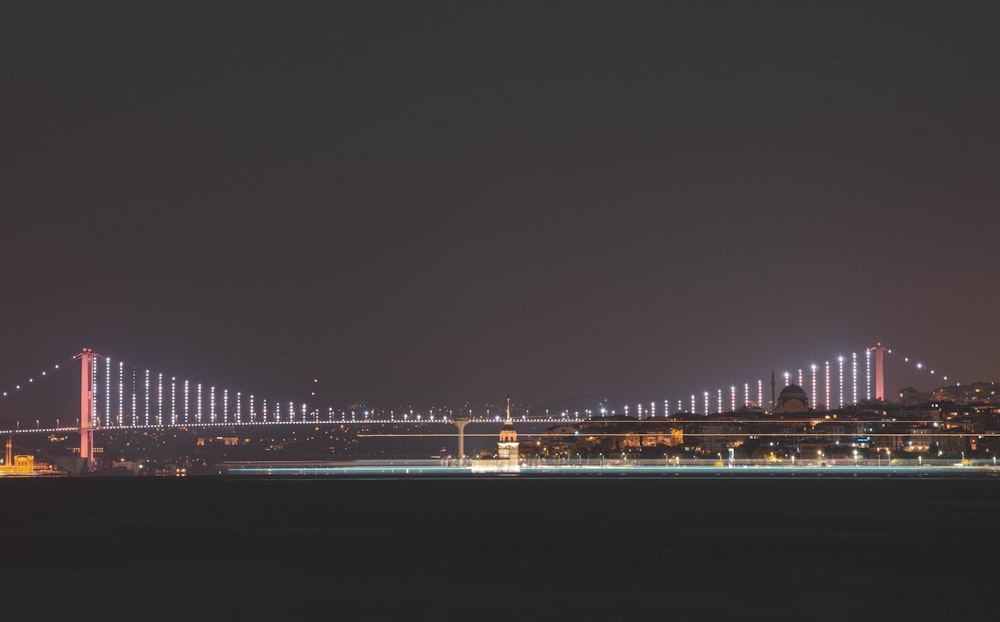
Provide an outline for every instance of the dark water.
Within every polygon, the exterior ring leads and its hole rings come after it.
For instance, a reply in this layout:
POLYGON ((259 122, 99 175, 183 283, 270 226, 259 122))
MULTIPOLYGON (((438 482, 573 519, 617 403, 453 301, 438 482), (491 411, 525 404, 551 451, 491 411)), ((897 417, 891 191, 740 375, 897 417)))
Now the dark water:
POLYGON ((995 613, 1000 561, 1000 478, 940 479, 914 478, 537 478, 492 476, 471 478, 253 479, 244 477, 20 479, 1 481, 5 605, 23 604, 21 618, 48 618, 80 612, 117 619, 376 619, 381 620, 542 619, 617 620, 654 615, 660 619, 873 619, 991 620, 995 613))

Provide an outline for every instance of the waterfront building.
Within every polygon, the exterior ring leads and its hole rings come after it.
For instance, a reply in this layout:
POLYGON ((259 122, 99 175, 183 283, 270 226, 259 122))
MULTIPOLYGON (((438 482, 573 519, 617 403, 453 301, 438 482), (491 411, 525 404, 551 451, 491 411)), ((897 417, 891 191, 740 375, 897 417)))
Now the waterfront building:
POLYGON ((47 463, 35 463, 35 455, 25 454, 13 454, 12 438, 8 436, 4 461, 0 468, 0 476, 26 476, 49 475, 58 475, 62 474, 54 469, 52 465, 47 463))
POLYGON ((485 459, 473 460, 472 465, 472 472, 515 472, 520 470, 520 449, 510 410, 510 397, 507 396, 506 418, 499 434, 496 457, 492 459, 485 459))

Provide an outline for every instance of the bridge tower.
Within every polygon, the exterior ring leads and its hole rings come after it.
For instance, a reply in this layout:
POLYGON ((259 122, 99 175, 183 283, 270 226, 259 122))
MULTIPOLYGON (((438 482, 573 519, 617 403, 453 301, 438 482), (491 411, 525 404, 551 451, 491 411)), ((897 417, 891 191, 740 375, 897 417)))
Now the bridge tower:
POLYGON ((458 429, 458 464, 459 466, 463 465, 465 460, 464 439, 464 429, 470 420, 470 414, 460 413, 452 418, 452 422, 458 429))
POLYGON ((885 401, 884 380, 884 354, 887 350, 880 342, 876 342, 875 346, 868 348, 868 351, 874 352, 875 378, 875 393, 874 397, 876 401, 885 401))
POLYGON ((94 383, 95 355, 90 348, 84 348, 75 358, 81 360, 81 388, 80 433, 81 437, 80 454, 83 472, 89 472, 92 467, 94 432, 93 422, 94 404, 94 383))

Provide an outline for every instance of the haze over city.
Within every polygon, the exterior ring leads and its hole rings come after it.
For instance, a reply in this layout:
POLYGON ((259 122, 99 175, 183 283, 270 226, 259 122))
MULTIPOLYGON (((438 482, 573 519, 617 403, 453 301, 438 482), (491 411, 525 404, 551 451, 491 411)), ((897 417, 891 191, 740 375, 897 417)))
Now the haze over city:
MULTIPOLYGON (((285 399, 395 406, 500 402, 509 394, 520 404, 555 404, 573 399, 673 400, 818 364, 882 343, 956 382, 999 380, 995 247, 999 84, 990 78, 1000 52, 988 3, 584 2, 422 3, 368 2, 307 4, 209 3, 193 8, 175 4, 23 3, 2 8, 5 216, 0 231, 0 260, 6 266, 0 380, 4 388, 86 347, 133 365, 285 399)), ((925 372, 889 384, 929 389, 941 383, 925 372)))

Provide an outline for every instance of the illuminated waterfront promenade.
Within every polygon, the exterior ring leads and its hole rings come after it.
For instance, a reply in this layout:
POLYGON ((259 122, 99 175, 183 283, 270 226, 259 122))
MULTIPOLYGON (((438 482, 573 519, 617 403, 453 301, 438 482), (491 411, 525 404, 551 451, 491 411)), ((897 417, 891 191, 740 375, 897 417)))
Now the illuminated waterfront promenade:
POLYGON ((288 477, 432 477, 447 478, 488 476, 493 474, 529 477, 637 477, 737 477, 741 478, 806 477, 922 477, 941 478, 964 477, 1000 477, 1000 467, 995 460, 960 461, 930 460, 884 461, 785 461, 780 463, 763 461, 741 461, 730 463, 707 460, 671 460, 667 461, 593 459, 577 461, 527 461, 512 470, 490 469, 491 460, 475 460, 459 465, 453 460, 368 460, 346 461, 243 461, 223 463, 220 468, 223 473, 235 475, 288 477))

